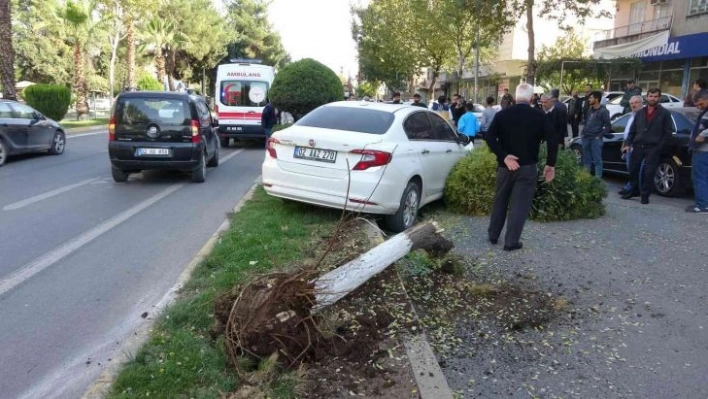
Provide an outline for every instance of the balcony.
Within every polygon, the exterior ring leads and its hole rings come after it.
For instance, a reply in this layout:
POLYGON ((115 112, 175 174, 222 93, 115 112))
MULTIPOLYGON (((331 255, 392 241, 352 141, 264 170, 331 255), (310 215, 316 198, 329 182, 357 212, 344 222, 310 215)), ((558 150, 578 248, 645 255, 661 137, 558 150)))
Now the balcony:
POLYGON ((596 49, 632 42, 649 34, 671 29, 673 16, 671 15, 665 17, 633 24, 599 32, 595 35, 593 48, 596 49))

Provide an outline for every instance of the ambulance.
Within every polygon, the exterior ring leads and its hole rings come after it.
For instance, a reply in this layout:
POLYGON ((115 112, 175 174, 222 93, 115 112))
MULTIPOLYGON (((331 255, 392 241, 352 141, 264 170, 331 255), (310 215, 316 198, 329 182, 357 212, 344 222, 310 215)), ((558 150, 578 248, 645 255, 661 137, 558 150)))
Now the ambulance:
POLYGON ((254 60, 232 60, 232 63, 219 65, 217 71, 215 94, 215 109, 219 123, 218 131, 222 147, 228 147, 230 139, 265 139, 265 132, 261 125, 261 117, 263 109, 267 101, 268 92, 274 79, 275 71, 272 66, 263 65, 254 60))

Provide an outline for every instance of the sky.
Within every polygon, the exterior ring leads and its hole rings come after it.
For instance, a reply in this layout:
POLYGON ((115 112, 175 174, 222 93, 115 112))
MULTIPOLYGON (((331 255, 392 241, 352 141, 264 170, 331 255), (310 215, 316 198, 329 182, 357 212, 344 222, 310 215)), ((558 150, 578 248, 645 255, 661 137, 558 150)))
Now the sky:
POLYGON ((268 12, 270 21, 274 29, 280 33, 283 46, 290 55, 293 61, 305 58, 312 58, 326 65, 338 74, 343 70, 344 75, 355 78, 358 70, 356 45, 351 34, 351 19, 350 10, 351 4, 367 4, 369 0, 273 0, 268 12))

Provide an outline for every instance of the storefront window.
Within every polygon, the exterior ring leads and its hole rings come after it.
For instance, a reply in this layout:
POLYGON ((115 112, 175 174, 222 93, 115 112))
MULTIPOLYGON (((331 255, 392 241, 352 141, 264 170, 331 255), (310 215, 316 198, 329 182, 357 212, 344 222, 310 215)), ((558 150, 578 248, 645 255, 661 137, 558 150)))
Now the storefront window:
POLYGON ((642 67, 642 71, 659 71, 661 68, 661 62, 649 62, 647 63, 643 63, 642 67))
POLYGON ((660 88, 662 93, 666 93, 681 97, 682 89, 683 71, 663 71, 661 74, 661 79, 660 88))
POLYGON ((695 81, 700 78, 705 80, 708 81, 708 68, 703 68, 701 69, 692 69, 690 74, 689 87, 689 91, 695 81))
POLYGON ((662 66, 662 70, 669 70, 674 69, 683 70, 683 69, 685 65, 685 60, 672 60, 668 61, 663 61, 662 66))
POLYGON ((642 88, 644 94, 649 88, 659 87, 659 82, 660 74, 657 70, 656 72, 652 71, 648 72, 644 71, 639 74, 637 81, 638 85, 642 88))
POLYGON ((701 57, 699 58, 694 58, 691 63, 691 66, 694 67, 708 67, 708 57, 701 57))

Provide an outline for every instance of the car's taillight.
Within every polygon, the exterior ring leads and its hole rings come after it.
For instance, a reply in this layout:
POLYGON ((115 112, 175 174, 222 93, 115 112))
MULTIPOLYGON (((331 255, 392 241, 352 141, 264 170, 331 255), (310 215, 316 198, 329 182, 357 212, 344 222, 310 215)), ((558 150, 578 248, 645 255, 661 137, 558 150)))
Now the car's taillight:
POLYGON ((388 152, 381 151, 375 150, 369 150, 359 149, 357 150, 352 150, 351 153, 360 154, 361 158, 359 162, 354 166, 352 170, 365 170, 371 167, 382 166, 386 165, 390 162, 392 158, 392 154, 388 152))
POLYGON ((115 141, 115 140, 116 120, 114 115, 110 119, 108 127, 109 137, 109 141, 115 141))
POLYGON ((277 154, 275 149, 275 145, 281 143, 275 138, 270 137, 267 142, 266 149, 268 153, 272 158, 276 158, 277 160, 277 154))
POLYGON ((200 128, 199 121, 195 120, 192 120, 191 124, 192 142, 193 143, 199 143, 200 141, 200 128))

